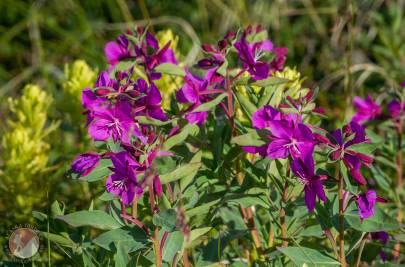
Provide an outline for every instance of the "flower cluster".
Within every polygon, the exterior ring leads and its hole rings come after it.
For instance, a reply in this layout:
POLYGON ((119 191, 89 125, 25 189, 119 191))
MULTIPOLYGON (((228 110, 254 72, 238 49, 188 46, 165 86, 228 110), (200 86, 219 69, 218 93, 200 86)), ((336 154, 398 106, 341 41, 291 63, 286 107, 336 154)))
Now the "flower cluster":
POLYGON ((152 166, 153 160, 157 157, 167 155, 164 151, 160 151, 159 145, 161 141, 152 127, 141 123, 135 118, 140 117, 146 117, 162 121, 169 119, 161 107, 162 97, 154 81, 160 78, 161 74, 154 69, 162 63, 177 63, 169 42, 160 48, 155 37, 142 29, 138 29, 135 34, 130 32, 126 35, 120 35, 116 41, 107 43, 105 50, 107 60, 110 65, 108 69, 100 73, 92 89, 84 89, 82 96, 82 104, 85 110, 89 134, 94 141, 111 142, 121 145, 118 152, 109 151, 100 155, 91 151, 81 155, 73 162, 72 170, 85 176, 97 166, 101 158, 109 158, 112 162, 111 173, 106 182, 106 191, 119 196, 124 204, 128 205, 135 199, 141 196, 145 187, 151 185, 156 196, 161 196, 162 188, 159 177, 153 170, 152 166), (121 62, 136 61, 138 66, 142 67, 147 79, 139 78, 133 80, 135 65, 123 70, 117 67, 121 62), (138 41, 134 43, 128 39, 135 39, 138 41))

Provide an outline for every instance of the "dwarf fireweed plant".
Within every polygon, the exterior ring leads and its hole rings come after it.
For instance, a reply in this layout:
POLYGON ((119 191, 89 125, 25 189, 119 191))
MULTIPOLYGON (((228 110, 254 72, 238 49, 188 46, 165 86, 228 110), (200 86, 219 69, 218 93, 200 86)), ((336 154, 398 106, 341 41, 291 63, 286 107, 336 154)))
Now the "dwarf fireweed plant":
MULTIPOLYGON (((83 236, 80 242, 67 235, 45 235, 58 244, 62 240, 77 244, 72 254, 81 256, 84 265, 121 266, 240 266, 359 266, 363 262, 387 260, 387 253, 380 257, 377 253, 366 259, 361 258, 366 245, 378 243, 377 250, 383 253, 390 236, 400 228, 399 221, 383 212, 385 205, 390 205, 390 196, 378 195, 374 181, 375 159, 373 154, 376 144, 364 123, 381 116, 381 108, 371 97, 355 99, 356 115, 336 129, 323 129, 325 110, 314 103, 319 89, 303 88, 301 75, 293 68, 284 67, 288 53, 288 48, 278 46, 267 38, 267 32, 260 27, 250 27, 234 32, 230 32, 215 44, 202 44, 203 57, 193 66, 184 67, 174 52, 171 40, 163 43, 145 29, 140 28, 127 32, 104 46, 108 67, 99 73, 93 87, 83 90, 82 101, 88 134, 94 141, 95 148, 80 155, 73 161, 70 176, 81 181, 105 184, 103 191, 90 209, 64 215, 58 205, 56 217, 74 227, 89 226, 100 230, 83 236), (170 78, 177 93, 161 96, 168 90, 161 88, 170 78), (171 103, 162 108, 162 99, 171 103)), ((403 114, 402 103, 397 101, 389 104, 395 125, 402 123, 394 114, 403 114)))

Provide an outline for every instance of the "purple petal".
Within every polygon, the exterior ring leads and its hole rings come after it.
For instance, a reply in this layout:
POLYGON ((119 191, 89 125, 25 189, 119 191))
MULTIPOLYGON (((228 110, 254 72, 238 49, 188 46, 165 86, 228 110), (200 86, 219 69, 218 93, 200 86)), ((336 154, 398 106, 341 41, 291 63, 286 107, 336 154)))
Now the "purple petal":
POLYGON ((73 161, 72 166, 72 170, 77 173, 81 173, 81 176, 85 176, 93 170, 98 164, 101 157, 101 156, 96 153, 90 152, 89 153, 85 153, 80 155, 73 161))
POLYGON ((119 45, 115 42, 109 42, 105 45, 104 52, 106 57, 109 64, 113 65, 118 64, 121 53, 121 49, 119 45))
POLYGON ((252 122, 253 126, 257 129, 269 128, 270 126, 269 122, 273 120, 280 119, 280 113, 275 109, 272 106, 266 105, 255 112, 252 117, 252 122))
POLYGON ((278 139, 274 140, 268 145, 267 150, 267 156, 271 158, 287 158, 289 154, 288 155, 289 151, 286 145, 289 144, 289 141, 284 139, 278 139))
POLYGON ((147 101, 147 105, 159 105, 161 104, 162 98, 160 93, 157 87, 152 83, 150 87, 150 90, 148 94, 147 101))
MULTIPOLYGON (((393 118, 397 118, 400 115, 401 111, 401 103, 395 99, 388 104, 388 107, 387 107, 391 117, 393 118)), ((405 109, 405 104, 404 107, 405 109)))
POLYGON ((312 186, 306 185, 304 188, 304 198, 308 211, 311 212, 314 210, 316 203, 316 192, 314 192, 313 188, 310 187, 312 186))
POLYGON ((159 176, 155 176, 155 177, 153 181, 153 188, 155 193, 158 197, 162 196, 163 192, 162 186, 160 180, 159 176))
POLYGON ((318 198, 324 202, 326 202, 327 198, 321 181, 318 179, 319 180, 312 181, 312 186, 313 184, 314 190, 315 190, 318 197, 318 198))
POLYGON ((96 119, 98 120, 93 120, 90 124, 88 130, 89 134, 94 140, 99 141, 105 141, 111 136, 111 132, 109 128, 105 125, 107 125, 111 122, 109 120, 101 119, 96 119))
POLYGON ((188 113, 185 117, 189 123, 201 125, 202 124, 205 122, 208 116, 208 112, 190 112, 192 113, 188 113))
POLYGON ((273 136, 277 138, 288 139, 292 136, 293 132, 292 123, 291 123, 287 121, 270 121, 268 122, 270 130, 273 136))

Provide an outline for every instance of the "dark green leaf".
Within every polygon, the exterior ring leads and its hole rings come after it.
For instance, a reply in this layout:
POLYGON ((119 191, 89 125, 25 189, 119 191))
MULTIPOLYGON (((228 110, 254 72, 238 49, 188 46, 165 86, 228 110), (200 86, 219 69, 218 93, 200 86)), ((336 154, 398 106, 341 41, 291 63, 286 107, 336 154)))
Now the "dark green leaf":
POLYGON ((163 230, 168 232, 172 232, 175 230, 176 226, 176 222, 177 214, 175 210, 173 209, 168 209, 166 210, 158 213, 153 216, 153 223, 154 225, 162 227, 163 230))

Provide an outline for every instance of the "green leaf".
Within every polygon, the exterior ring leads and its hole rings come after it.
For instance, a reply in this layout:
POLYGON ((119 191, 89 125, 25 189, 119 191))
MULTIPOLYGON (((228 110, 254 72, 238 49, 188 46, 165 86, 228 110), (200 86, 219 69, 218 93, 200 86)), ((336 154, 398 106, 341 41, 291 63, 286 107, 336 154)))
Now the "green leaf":
POLYGON ((105 232, 101 234, 92 240, 93 243, 105 249, 110 251, 114 251, 115 244, 119 242, 127 247, 128 253, 133 252, 143 248, 148 241, 148 239, 145 234, 141 229, 133 227, 133 228, 128 227, 124 227, 105 232))
POLYGON ((190 217, 197 215, 201 215, 202 216, 208 213, 211 207, 220 202, 221 200, 222 199, 217 199, 212 201, 211 201, 186 211, 186 215, 190 217))
POLYGON ((51 212, 53 217, 63 215, 64 213, 64 209, 61 209, 59 202, 56 199, 51 206, 51 212))
POLYGON ((119 199, 119 196, 112 194, 106 191, 104 191, 102 195, 99 196, 99 199, 103 201, 110 201, 114 199, 119 199))
POLYGON ((345 219, 349 226, 359 231, 366 232, 372 232, 385 231, 396 230, 400 228, 400 226, 396 220, 396 219, 384 213, 381 208, 375 205, 375 212, 373 216, 364 220, 362 223, 360 220, 359 215, 357 210, 353 210, 345 213, 345 219))
POLYGON ((183 249, 187 247, 187 248, 191 247, 192 243, 196 241, 201 237, 207 233, 213 228, 211 227, 205 227, 201 228, 193 229, 190 233, 189 240, 187 241, 187 245, 185 242, 183 245, 183 249))
POLYGON ((183 178, 189 175, 197 172, 201 166, 201 162, 194 162, 196 163, 191 163, 183 165, 179 167, 175 170, 174 171, 167 174, 161 175, 160 176, 161 184, 166 184, 183 178))
POLYGON ((121 61, 117 64, 114 67, 113 71, 110 73, 109 78, 111 79, 115 79, 115 74, 119 71, 126 71, 130 69, 130 68, 134 66, 134 61, 130 60, 126 61, 121 61))
POLYGON ((150 117, 144 116, 138 116, 134 118, 137 121, 141 124, 147 125, 162 126, 170 124, 174 122, 174 120, 161 121, 150 117))
POLYGON ((284 254, 292 261, 298 266, 302 266, 304 265, 317 267, 315 266, 340 266, 340 264, 337 260, 330 256, 322 253, 317 250, 309 248, 303 247, 287 247, 283 248, 276 248, 284 254))
POLYGON ((176 232, 169 233, 169 234, 165 243, 165 245, 162 250, 162 259, 167 262, 171 263, 176 254, 182 249, 184 240, 184 234, 179 231, 174 231, 176 232))
POLYGON ((96 168, 95 168, 87 175, 80 178, 80 180, 85 180, 83 181, 91 182, 98 181, 103 179, 111 173, 111 170, 108 168, 112 166, 112 163, 110 159, 101 159, 99 163, 96 168))
POLYGON ((355 144, 348 147, 348 150, 350 150, 361 153, 368 155, 372 155, 376 149, 377 148, 375 144, 369 143, 362 142, 364 143, 355 144))
POLYGON ((114 256, 114 260, 115 264, 116 267, 123 267, 127 266, 130 260, 130 256, 128 254, 128 249, 124 243, 120 241, 118 241, 116 245, 116 252, 114 256))
POLYGON ((192 110, 192 112, 200 112, 207 111, 217 106, 228 94, 227 93, 223 93, 221 94, 211 101, 205 103, 197 107, 196 109, 192 110))
POLYGON ((353 185, 349 176, 349 172, 346 166, 343 161, 340 161, 339 164, 341 171, 343 177, 345 182, 345 186, 347 190, 348 191, 356 195, 357 195, 358 190, 357 186, 353 185))
POLYGON ((199 131, 199 127, 195 124, 187 124, 179 133, 171 137, 164 142, 162 150, 168 151, 174 146, 183 143, 186 138, 190 135, 195 136, 199 131))
POLYGON ((239 92, 235 92, 236 97, 238 101, 238 102, 248 116, 251 117, 253 113, 257 110, 257 107, 250 101, 248 97, 244 96, 239 92))
POLYGON ((266 142, 262 140, 260 135, 259 135, 258 131, 249 131, 249 132, 243 135, 237 136, 232 138, 231 143, 236 144, 240 146, 261 146, 266 144, 266 142))
MULTIPOLYGON (((198 172, 199 171, 199 167, 198 169, 196 169, 188 175, 183 177, 180 181, 180 188, 181 188, 183 192, 186 188, 192 181, 198 172)), ((201 163, 202 153, 202 151, 200 150, 193 156, 189 163, 189 164, 200 163, 201 163)))
POLYGON ((253 85, 260 86, 260 87, 264 87, 276 85, 285 84, 291 81, 288 79, 281 78, 272 76, 266 79, 262 80, 259 80, 253 83, 253 85))
POLYGON ((172 232, 175 230, 176 226, 177 212, 173 209, 168 209, 166 210, 158 213, 153 216, 153 223, 154 225, 162 227, 163 230, 168 232, 172 232))
POLYGON ((99 210, 94 210, 92 211, 79 211, 69 214, 62 216, 58 216, 57 219, 63 220, 68 224, 74 227, 89 226, 100 229, 107 230, 114 229, 122 227, 115 219, 103 211, 99 210))
POLYGON ((225 77, 227 73, 228 62, 225 58, 225 60, 222 65, 218 68, 216 72, 221 75, 225 77))
POLYGON ((76 245, 77 247, 76 243, 69 239, 63 236, 51 233, 45 232, 40 232, 41 235, 45 237, 44 238, 48 239, 53 242, 65 247, 67 247, 74 248, 76 245))
POLYGON ((170 63, 162 63, 155 68, 154 71, 162 73, 172 75, 185 77, 185 72, 180 66, 170 63))

